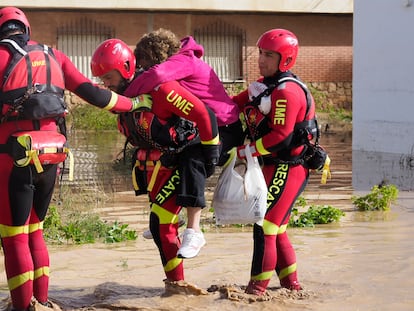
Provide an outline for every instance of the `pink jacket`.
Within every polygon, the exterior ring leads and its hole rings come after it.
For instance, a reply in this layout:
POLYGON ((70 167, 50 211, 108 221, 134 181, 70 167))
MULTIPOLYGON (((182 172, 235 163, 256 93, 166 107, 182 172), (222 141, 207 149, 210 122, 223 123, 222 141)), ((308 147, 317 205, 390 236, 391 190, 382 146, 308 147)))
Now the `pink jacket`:
POLYGON ((165 62, 155 65, 135 78, 124 93, 125 96, 134 97, 140 94, 148 93, 160 84, 170 81, 176 80, 185 88, 201 100, 215 113, 217 120, 219 126, 227 125, 236 122, 239 118, 239 109, 228 94, 213 69, 205 62, 201 58, 204 53, 203 47, 196 42, 191 35, 180 40, 182 43, 180 51, 168 58, 165 62))

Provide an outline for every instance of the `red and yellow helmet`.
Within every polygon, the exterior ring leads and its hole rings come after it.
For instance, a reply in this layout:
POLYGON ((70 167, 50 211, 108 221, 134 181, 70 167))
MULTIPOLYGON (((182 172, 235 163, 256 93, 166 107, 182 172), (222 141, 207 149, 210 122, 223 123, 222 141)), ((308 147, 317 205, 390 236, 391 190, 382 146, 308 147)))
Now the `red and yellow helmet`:
POLYGON ((292 68, 296 60, 299 46, 297 37, 291 32, 287 30, 283 29, 272 29, 262 34, 257 43, 257 45, 259 48, 276 52, 282 57, 279 64, 279 70, 282 72, 288 71, 291 67, 292 68))
POLYGON ((93 76, 98 77, 103 75, 112 70, 118 70, 122 77, 126 79, 130 79, 135 73, 136 60, 133 52, 126 43, 121 40, 117 39, 108 39, 101 43, 96 49, 92 57, 91 62, 91 69, 93 76))
POLYGON ((23 11, 15 7, 4 7, 0 9, 0 35, 12 29, 16 24, 16 22, 21 25, 24 26, 25 33, 29 35, 30 35, 30 25, 28 20, 23 11))

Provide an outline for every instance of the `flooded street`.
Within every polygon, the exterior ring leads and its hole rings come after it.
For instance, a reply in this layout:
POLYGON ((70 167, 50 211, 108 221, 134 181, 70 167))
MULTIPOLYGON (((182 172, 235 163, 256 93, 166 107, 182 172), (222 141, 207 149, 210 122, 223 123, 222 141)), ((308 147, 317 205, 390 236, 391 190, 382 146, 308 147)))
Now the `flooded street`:
MULTIPOLYGON (((414 249, 412 245, 414 214, 414 192, 400 192, 399 201, 387 212, 358 212, 352 205, 350 199, 353 193, 351 183, 351 133, 346 131, 323 135, 322 145, 329 151, 332 161, 332 179, 325 185, 320 185, 320 175, 312 174, 310 182, 303 195, 309 204, 328 205, 339 208, 346 213, 339 223, 318 226, 314 228, 289 228, 288 233, 297 252, 299 278, 304 290, 299 294, 291 294, 280 288, 276 277, 273 278, 265 301, 248 300, 241 290, 248 283, 253 242, 251 227, 235 228, 220 228, 211 225, 214 215, 205 208, 203 212, 203 226, 207 243, 198 257, 184 260, 186 280, 202 288, 211 290, 207 296, 182 295, 164 296, 164 276, 158 251, 152 240, 145 240, 140 233, 147 229, 149 210, 145 195, 136 197, 128 187, 130 179, 110 173, 110 163, 122 148, 123 140, 115 138, 118 149, 94 145, 94 137, 78 138, 86 149, 75 149, 75 154, 90 155, 83 159, 83 166, 93 167, 95 174, 78 172, 76 176, 89 183, 88 187, 98 187, 103 175, 112 175, 114 181, 105 186, 117 190, 108 202, 96 208, 105 220, 127 223, 139 233, 137 241, 109 245, 101 244, 74 246, 51 246, 50 298, 65 310, 221 310, 225 311, 236 310, 294 311, 301 310, 330 311, 334 310, 349 311, 363 310, 402 311, 414 310, 414 299, 411 292, 414 287, 414 249), (101 155, 97 150, 103 150, 101 155)), ((8 295, 3 264, 0 263, 0 299, 5 299, 8 295)), ((214 179, 208 190, 213 189, 214 179)))

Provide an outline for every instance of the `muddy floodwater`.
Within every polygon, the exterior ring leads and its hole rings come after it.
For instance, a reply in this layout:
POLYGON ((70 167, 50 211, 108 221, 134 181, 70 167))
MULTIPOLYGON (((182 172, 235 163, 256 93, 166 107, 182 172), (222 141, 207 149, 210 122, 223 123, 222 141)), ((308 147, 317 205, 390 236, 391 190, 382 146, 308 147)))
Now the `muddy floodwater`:
MULTIPOLYGON (((414 310, 414 248, 413 244, 414 228, 414 192, 400 192, 398 202, 387 212, 358 212, 350 200, 353 193, 351 183, 351 132, 343 131, 324 135, 322 143, 329 151, 332 159, 332 179, 325 185, 319 184, 320 176, 314 173, 304 194, 308 204, 329 205, 339 208, 346 213, 337 224, 318 225, 314 228, 289 228, 288 232, 297 253, 299 279, 304 289, 300 292, 290 292, 280 288, 277 278, 273 277, 267 294, 262 299, 255 299, 242 293, 249 279, 250 266, 253 244, 251 227, 247 226, 240 228, 229 227, 221 228, 214 226, 213 214, 206 209, 202 212, 207 243, 196 258, 184 260, 186 280, 208 292, 204 295, 184 294, 165 295, 164 276, 158 251, 153 241, 144 239, 141 234, 148 226, 149 209, 145 196, 135 197, 121 179, 114 175, 116 192, 110 194, 111 199, 96 207, 103 219, 127 223, 139 232, 137 241, 113 244, 96 244, 76 246, 49 246, 51 261, 50 284, 50 298, 64 310, 267 310, 317 310, 325 311, 388 310, 397 311, 414 310)), ((0 263, 0 307, 4 307, 8 294, 3 263, 0 263)), ((100 158, 90 150, 96 150, 89 145, 87 150, 78 149, 77 152, 90 152, 90 159, 100 158)), ((86 166, 92 166, 96 173, 101 169, 91 159, 86 166)), ((105 150, 110 160, 116 156, 117 150, 105 150)), ((206 195, 211 196, 214 185, 212 181, 206 195)), ((87 178, 93 180, 93 174, 87 178)))

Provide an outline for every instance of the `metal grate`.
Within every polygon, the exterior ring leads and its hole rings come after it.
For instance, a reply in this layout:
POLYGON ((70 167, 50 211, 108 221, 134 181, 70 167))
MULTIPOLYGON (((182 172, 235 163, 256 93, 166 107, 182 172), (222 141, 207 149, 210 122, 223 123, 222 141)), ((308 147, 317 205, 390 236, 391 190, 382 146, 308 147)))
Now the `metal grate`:
POLYGON ((59 27, 57 32, 58 42, 58 49, 65 53, 79 70, 81 72, 90 79, 94 80, 90 68, 90 63, 92 55, 98 45, 106 39, 114 37, 114 32, 113 28, 107 26, 90 20, 86 18, 82 18, 66 25, 59 27))
POLYGON ((243 58, 246 54, 246 35, 245 31, 222 21, 218 21, 216 22, 201 28, 194 30, 194 38, 204 47, 205 53, 203 58, 215 71, 222 82, 233 82, 243 80, 243 58))

